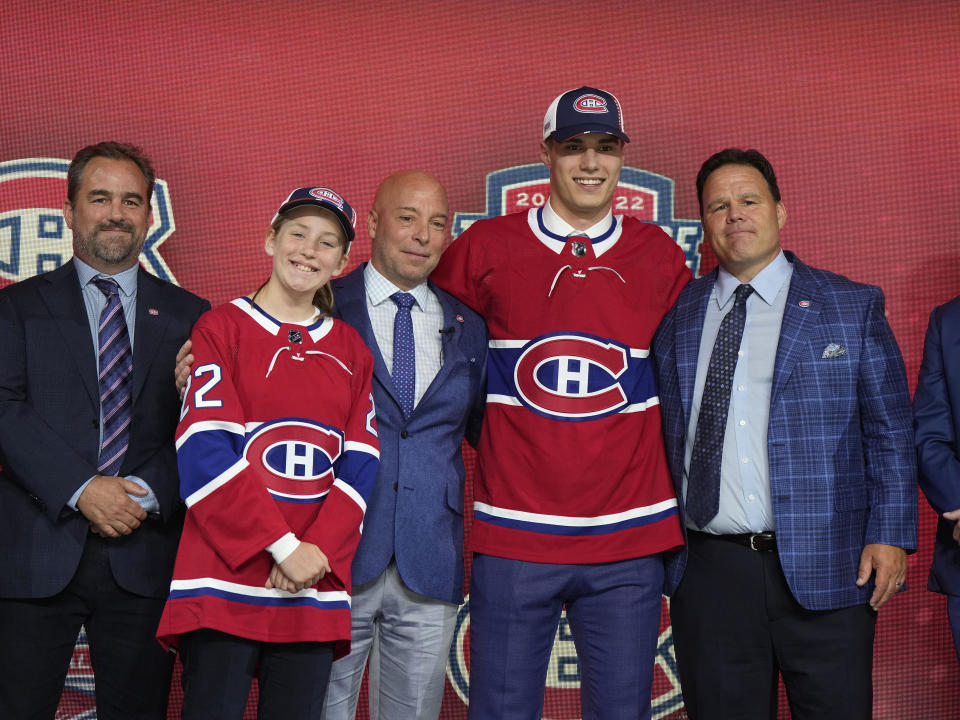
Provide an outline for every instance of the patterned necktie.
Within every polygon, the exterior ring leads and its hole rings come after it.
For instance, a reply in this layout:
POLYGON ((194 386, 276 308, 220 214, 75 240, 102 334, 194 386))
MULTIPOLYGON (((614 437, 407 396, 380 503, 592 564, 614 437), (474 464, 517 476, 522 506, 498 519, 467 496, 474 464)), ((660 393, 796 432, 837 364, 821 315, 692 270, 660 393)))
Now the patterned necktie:
POLYGON ((132 403, 131 392, 132 354, 127 327, 116 281, 104 278, 97 278, 93 281, 106 298, 106 304, 100 316, 98 330, 99 352, 98 356, 100 396, 102 419, 102 437, 98 467, 98 473, 112 476, 118 473, 129 443, 129 431, 132 403))
POLYGON ((710 359, 701 401, 689 471, 687 494, 685 506, 687 515, 700 529, 705 526, 717 515, 719 503, 720 473, 724 438, 727 421, 732 381, 737 362, 746 316, 746 300, 753 291, 751 285, 741 284, 736 290, 736 298, 734 306, 722 320, 710 359))
POLYGON ((415 356, 415 347, 411 313, 411 309, 416 300, 412 294, 403 292, 397 292, 390 296, 398 308, 395 316, 394 333, 392 378, 398 391, 401 409, 407 419, 412 413, 414 408, 416 371, 415 356))

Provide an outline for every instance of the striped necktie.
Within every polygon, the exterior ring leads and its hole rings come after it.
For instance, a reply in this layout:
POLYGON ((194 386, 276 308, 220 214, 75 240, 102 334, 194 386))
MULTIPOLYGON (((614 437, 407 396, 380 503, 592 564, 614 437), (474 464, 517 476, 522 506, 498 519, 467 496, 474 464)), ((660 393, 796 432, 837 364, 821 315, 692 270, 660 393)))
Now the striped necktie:
POLYGON ((106 278, 95 278, 93 281, 106 298, 106 304, 100 316, 98 328, 99 351, 98 356, 100 398, 102 419, 102 434, 98 470, 101 474, 114 476, 118 473, 129 443, 129 431, 132 405, 131 390, 132 354, 128 331, 116 281, 106 278))

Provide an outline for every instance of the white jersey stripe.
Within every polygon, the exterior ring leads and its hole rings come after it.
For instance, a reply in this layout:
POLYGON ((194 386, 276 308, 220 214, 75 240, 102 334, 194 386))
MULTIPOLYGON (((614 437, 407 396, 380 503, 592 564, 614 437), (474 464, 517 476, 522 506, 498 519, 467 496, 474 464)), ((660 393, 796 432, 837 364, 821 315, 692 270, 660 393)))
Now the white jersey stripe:
POLYGON ((243 458, 241 458, 229 468, 184 499, 184 501, 188 508, 198 502, 225 484, 247 467, 249 463, 243 458))
POLYGON ((199 432, 220 430, 229 432, 243 437, 246 433, 244 426, 242 424, 226 421, 211 420, 207 421, 201 421, 193 423, 176 442, 176 449, 179 450, 184 443, 194 434, 199 432))
POLYGON ((593 517, 581 517, 540 514, 517 510, 495 507, 478 501, 474 501, 474 509, 492 516, 526 522, 567 527, 596 527, 618 523, 637 518, 654 515, 677 506, 676 497, 649 506, 641 507, 613 514, 593 517))
POLYGON ((345 591, 325 591, 321 592, 314 588, 307 588, 294 593, 276 589, 270 589, 260 586, 251 586, 207 577, 202 578, 178 579, 171 580, 170 592, 196 590, 208 588, 256 598, 309 598, 322 602, 351 602, 351 596, 345 591))

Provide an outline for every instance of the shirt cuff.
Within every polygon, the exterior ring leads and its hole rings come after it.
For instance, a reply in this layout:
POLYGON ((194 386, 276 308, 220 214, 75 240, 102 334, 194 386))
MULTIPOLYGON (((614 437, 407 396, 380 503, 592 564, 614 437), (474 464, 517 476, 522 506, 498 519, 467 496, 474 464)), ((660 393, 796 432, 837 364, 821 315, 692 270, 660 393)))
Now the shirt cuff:
POLYGON ((266 549, 273 557, 275 562, 279 565, 295 550, 299 547, 300 542, 292 532, 288 532, 278 540, 266 547, 266 549))
POLYGON ((144 509, 148 513, 159 513, 159 502, 151 487, 141 478, 137 476, 128 475, 124 477, 148 491, 148 495, 140 496, 127 493, 130 498, 144 509))
POLYGON ((70 498, 67 502, 67 506, 74 511, 78 511, 77 502, 80 496, 94 478, 95 476, 89 479, 82 484, 70 498))

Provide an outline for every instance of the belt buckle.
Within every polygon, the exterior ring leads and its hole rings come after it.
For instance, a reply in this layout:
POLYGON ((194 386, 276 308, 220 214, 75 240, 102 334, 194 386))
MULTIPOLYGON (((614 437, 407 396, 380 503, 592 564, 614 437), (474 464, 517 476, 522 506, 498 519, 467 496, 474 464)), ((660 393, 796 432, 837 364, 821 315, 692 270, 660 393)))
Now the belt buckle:
POLYGON ((752 534, 749 539, 749 545, 750 549, 757 552, 766 551, 766 549, 758 547, 756 543, 758 539, 761 541, 773 541, 773 534, 768 531, 761 532, 752 534))

